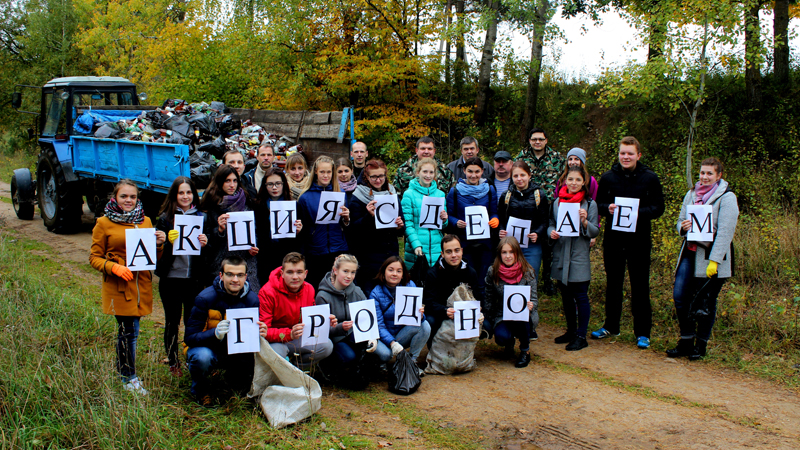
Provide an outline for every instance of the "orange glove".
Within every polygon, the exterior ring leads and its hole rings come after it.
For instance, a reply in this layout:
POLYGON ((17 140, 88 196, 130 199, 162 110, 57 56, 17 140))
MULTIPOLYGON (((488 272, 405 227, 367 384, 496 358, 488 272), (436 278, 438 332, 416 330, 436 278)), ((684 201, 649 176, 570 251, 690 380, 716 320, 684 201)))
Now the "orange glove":
POLYGON ((497 228, 499 225, 499 219, 497 218, 492 218, 488 223, 491 228, 497 228))
POLYGON ((130 281, 133 280, 133 275, 131 271, 126 267, 122 265, 118 264, 114 264, 111 269, 113 274, 121 278, 126 281, 130 281))

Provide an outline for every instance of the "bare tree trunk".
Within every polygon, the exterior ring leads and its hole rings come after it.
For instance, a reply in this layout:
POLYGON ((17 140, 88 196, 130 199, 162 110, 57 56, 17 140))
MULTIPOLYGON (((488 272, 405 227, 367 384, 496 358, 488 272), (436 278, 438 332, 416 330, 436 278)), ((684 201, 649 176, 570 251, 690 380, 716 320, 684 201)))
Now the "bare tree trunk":
POLYGON ((520 140, 523 147, 527 144, 529 137, 527 134, 534 125, 537 113, 537 106, 539 83, 541 72, 543 44, 545 28, 547 23, 547 12, 549 8, 549 0, 540 0, 536 9, 536 20, 534 24, 534 31, 531 39, 532 47, 525 106, 521 125, 520 126, 520 140))
POLYGON ((774 68, 774 76, 776 85, 781 86, 786 86, 789 81, 789 67, 790 53, 788 33, 789 19, 789 0, 775 0, 774 5, 774 20, 773 24, 774 40, 773 48, 774 68))
POLYGON ((759 16, 760 4, 757 0, 747 6, 745 12, 745 64, 746 62, 745 74, 746 92, 748 105, 752 109, 756 109, 760 108, 762 99, 761 90, 761 76, 759 56, 761 47, 760 38, 760 29, 759 16))
POLYGON ((488 0, 488 12, 491 16, 489 20, 480 64, 476 100, 476 107, 474 117, 475 122, 479 125, 483 125, 486 120, 490 90, 493 60, 493 54, 497 36, 498 14, 499 1, 488 0))
POLYGON ((706 59, 709 29, 707 17, 704 20, 704 34, 700 59, 700 66, 701 72, 700 85, 698 91, 698 96, 690 116, 690 123, 689 134, 687 144, 686 170, 685 174, 688 190, 693 187, 692 165, 693 145, 696 129, 696 121, 698 112, 704 96, 705 82, 707 67, 707 57, 706 59))
POLYGON ((450 65, 451 57, 451 45, 450 38, 449 34, 451 30, 452 20, 452 0, 447 0, 446 7, 447 24, 446 29, 445 61, 445 82, 448 87, 451 85, 451 63, 450 65))
POLYGON ((460 96, 464 82, 464 75, 466 71, 466 61, 465 40, 464 36, 465 32, 465 0, 455 0, 456 12, 456 28, 457 32, 456 39, 456 55, 454 67, 455 76, 454 81, 457 96, 460 96))

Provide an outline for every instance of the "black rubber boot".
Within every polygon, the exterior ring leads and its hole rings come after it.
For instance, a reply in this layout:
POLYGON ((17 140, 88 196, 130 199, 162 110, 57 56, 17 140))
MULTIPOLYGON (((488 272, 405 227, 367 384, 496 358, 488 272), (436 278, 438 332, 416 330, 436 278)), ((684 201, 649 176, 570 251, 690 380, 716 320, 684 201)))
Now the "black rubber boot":
POLYGON ((518 368, 522 368, 527 367, 531 360, 530 353, 529 351, 521 351, 519 357, 515 363, 515 367, 518 368))
POLYGON ((698 338, 695 347, 694 345, 693 352, 687 357, 692 361, 701 359, 706 356, 707 345, 707 341, 703 341, 698 338))
POLYGON ((677 346, 673 348, 666 351, 667 357, 674 358, 689 356, 693 354, 694 348, 694 338, 681 338, 678 342, 677 346))
POLYGON ((572 342, 575 338, 575 331, 567 330, 567 332, 555 338, 554 341, 557 344, 567 344, 572 342))
POLYGON ((568 351, 577 351, 582 349, 588 347, 588 343, 585 337, 576 337, 571 343, 567 345, 565 349, 568 351))

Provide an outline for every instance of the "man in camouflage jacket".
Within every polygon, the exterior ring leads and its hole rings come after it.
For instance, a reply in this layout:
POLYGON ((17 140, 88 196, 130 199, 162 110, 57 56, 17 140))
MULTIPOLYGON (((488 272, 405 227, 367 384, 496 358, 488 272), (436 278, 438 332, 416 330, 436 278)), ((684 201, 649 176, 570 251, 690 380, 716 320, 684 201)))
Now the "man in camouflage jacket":
POLYGON ((400 195, 406 191, 411 181, 415 178, 414 167, 417 161, 422 158, 434 158, 437 165, 437 175, 436 182, 438 188, 447 194, 449 190, 454 184, 454 178, 453 174, 442 161, 435 157, 435 147, 433 139, 429 137, 422 137, 416 142, 415 155, 399 167, 394 179, 394 186, 400 195))
POLYGON ((524 160, 531 167, 531 184, 537 184, 544 190, 548 197, 549 202, 553 202, 556 195, 555 188, 558 179, 564 168, 566 160, 562 155, 547 145, 548 142, 545 131, 539 128, 533 128, 529 134, 529 142, 530 146, 522 150, 515 160, 524 160))

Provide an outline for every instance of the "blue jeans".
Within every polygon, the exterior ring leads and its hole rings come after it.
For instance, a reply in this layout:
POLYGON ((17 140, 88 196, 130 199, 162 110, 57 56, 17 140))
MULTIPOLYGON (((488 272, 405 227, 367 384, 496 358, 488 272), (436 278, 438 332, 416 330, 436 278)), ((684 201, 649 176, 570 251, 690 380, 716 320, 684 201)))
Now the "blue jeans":
POLYGON ((577 337, 586 338, 587 331, 591 312, 591 308, 588 295, 589 281, 583 282, 571 282, 566 285, 559 281, 558 284, 562 294, 562 305, 565 318, 567 325, 567 332, 574 332, 577 337))
POLYGON ((681 260, 676 271, 673 296, 679 323, 681 338, 691 339, 696 336, 699 340, 708 341, 715 322, 717 298, 725 279, 716 278, 695 278, 694 273, 695 252, 688 252, 681 260), (709 315, 695 319, 689 316, 691 303, 697 293, 706 283, 710 284, 705 288, 709 291, 708 302, 709 315))
POLYGON ((495 341, 499 346, 513 348, 516 338, 520 343, 520 351, 529 351, 530 332, 530 324, 526 322, 516 321, 501 321, 493 326, 486 320, 483 325, 486 330, 490 333, 494 333, 495 341))
POLYGON ((524 256, 527 261, 534 269, 538 283, 539 277, 539 269, 541 265, 543 250, 541 243, 529 243, 528 248, 523 248, 521 249, 524 256))
MULTIPOLYGON (((424 319, 419 327, 405 325, 401 329, 395 336, 395 341, 405 348, 409 348, 414 362, 418 358, 430 335, 431 331, 430 324, 424 319)), ((378 340, 377 347, 375 353, 381 361, 386 362, 393 357, 391 349, 380 340, 378 340)))
POLYGON ((358 358, 357 346, 362 345, 354 343, 354 335, 352 333, 342 340, 334 344, 333 345, 333 355, 344 365, 350 364, 358 358))
POLYGON ((473 268, 478 276, 477 283, 477 288, 480 292, 484 292, 485 286, 485 277, 489 267, 492 265, 494 258, 494 252, 489 248, 483 245, 479 246, 473 246, 466 242, 465 243, 463 258, 469 266, 473 268))
POLYGON ((126 383, 137 377, 136 376, 135 362, 137 341, 139 333, 139 329, 140 317, 124 316, 115 316, 118 323, 118 331, 116 348, 117 358, 117 370, 123 382, 126 383))
POLYGON ((192 380, 190 391, 195 396, 206 394, 210 392, 210 383, 209 376, 214 369, 226 369, 226 378, 235 390, 246 393, 249 389, 252 382, 254 367, 254 354, 248 353, 231 355, 219 350, 215 351, 207 347, 194 347, 187 350, 187 361, 192 380))

